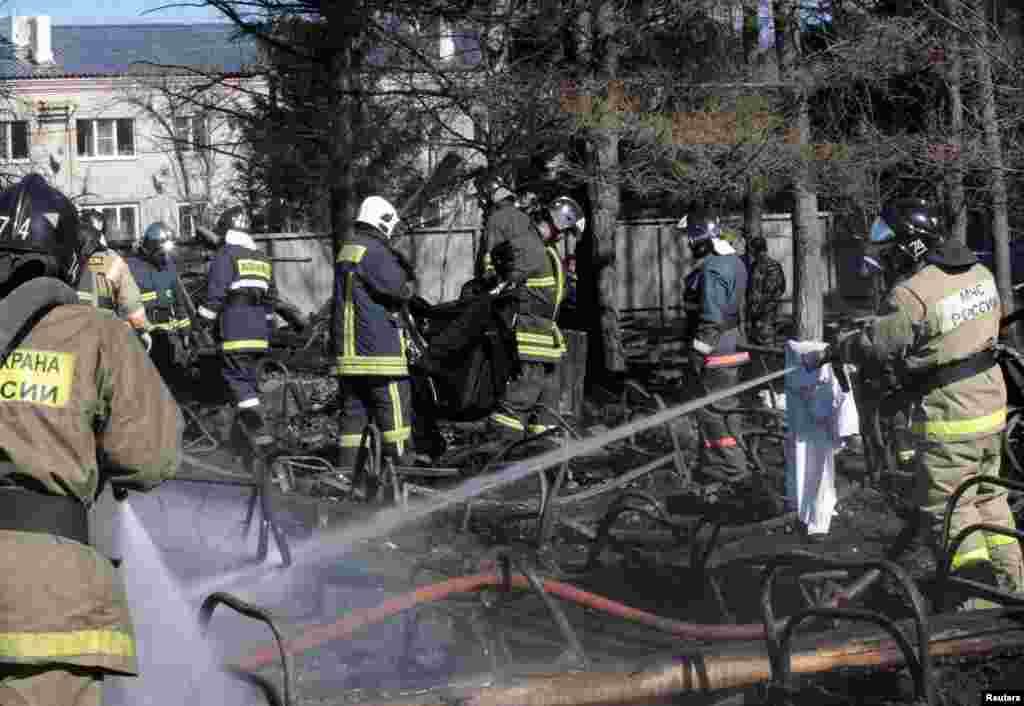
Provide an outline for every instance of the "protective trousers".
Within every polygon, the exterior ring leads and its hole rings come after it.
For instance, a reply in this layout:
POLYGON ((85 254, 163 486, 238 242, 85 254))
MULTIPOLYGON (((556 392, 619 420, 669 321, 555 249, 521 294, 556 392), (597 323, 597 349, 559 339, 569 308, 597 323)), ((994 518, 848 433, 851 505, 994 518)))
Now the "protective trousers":
POLYGON ((556 364, 523 361, 521 375, 513 380, 508 385, 504 400, 498 409, 490 415, 489 420, 491 428, 503 437, 511 440, 524 438, 528 434, 542 434, 551 427, 542 421, 550 417, 541 407, 557 411, 560 393, 556 364))
POLYGON ((259 406, 260 402, 259 381, 259 368, 264 355, 259 353, 245 352, 233 353, 224 351, 221 355, 221 373, 228 393, 238 407, 243 408, 259 406))
POLYGON ((179 401, 182 394, 188 390, 190 381, 187 373, 184 344, 179 334, 158 330, 151 331, 152 341, 150 356, 166 385, 179 401))
POLYGON ((410 379, 406 377, 394 378, 379 376, 339 376, 342 415, 341 424, 341 465, 354 466, 364 430, 371 419, 382 434, 382 453, 396 461, 413 452, 411 441, 412 432, 411 425, 412 412, 410 379))
MULTIPOLYGON (((916 453, 916 501, 931 522, 932 539, 936 546, 942 546, 942 526, 947 500, 963 481, 980 476, 998 477, 1001 464, 1001 435, 994 435, 979 440, 962 442, 922 443, 916 453)), ((996 585, 1003 590, 1018 592, 1024 591, 1024 564, 1019 541, 1015 538, 979 530, 969 535, 956 551, 951 564, 951 571, 978 580, 991 579, 991 571, 995 572, 996 585)), ((950 540, 967 526, 984 522, 1015 529, 1016 525, 1007 501, 1007 489, 992 484, 982 483, 969 488, 961 497, 951 516, 950 540)))
POLYGON ((0 706, 101 706, 103 693, 102 683, 103 674, 101 670, 65 665, 0 665, 0 706))
MULTIPOLYGON (((728 425, 726 416, 715 412, 708 405, 694 412, 700 434, 700 470, 710 477, 722 480, 732 480, 746 470, 746 460, 742 450, 728 425)), ((702 395, 735 386, 739 383, 740 369, 732 360, 741 354, 710 355, 706 359, 697 394, 702 395)), ((724 410, 735 409, 739 401, 733 396, 717 402, 714 406, 724 410)))

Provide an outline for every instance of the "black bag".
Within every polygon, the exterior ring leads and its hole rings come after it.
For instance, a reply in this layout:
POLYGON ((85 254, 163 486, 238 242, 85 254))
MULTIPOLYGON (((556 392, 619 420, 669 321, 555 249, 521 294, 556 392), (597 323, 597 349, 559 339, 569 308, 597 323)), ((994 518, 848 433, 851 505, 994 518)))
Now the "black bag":
POLYGON ((436 408, 440 416, 455 421, 474 421, 489 415, 504 396, 508 381, 519 374, 520 368, 513 325, 517 297, 485 295, 469 301, 459 301, 456 306, 443 305, 435 310, 435 315, 451 317, 444 328, 429 341, 430 357, 438 363, 431 376, 436 395, 436 408))

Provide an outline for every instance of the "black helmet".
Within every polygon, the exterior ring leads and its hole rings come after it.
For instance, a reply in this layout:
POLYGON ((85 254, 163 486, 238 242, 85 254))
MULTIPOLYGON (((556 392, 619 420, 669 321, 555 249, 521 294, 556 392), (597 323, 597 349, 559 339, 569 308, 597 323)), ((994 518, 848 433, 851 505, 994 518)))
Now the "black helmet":
POLYGON ((708 209, 698 208, 693 210, 679 222, 678 227, 685 230, 689 246, 695 259, 699 259, 711 253, 713 248, 713 239, 720 237, 721 233, 721 227, 719 222, 708 209))
POLYGON ((102 212, 96 209, 87 209, 82 211, 79 217, 80 221, 87 224, 100 233, 100 235, 105 235, 106 231, 106 219, 102 212))
POLYGON ((507 183, 500 177, 478 178, 475 184, 478 200, 481 207, 485 209, 492 208, 498 204, 506 200, 515 200, 515 194, 507 183))
POLYGON ((579 235, 584 232, 586 223, 582 207, 573 199, 567 196, 560 196, 554 200, 548 210, 552 223, 559 232, 574 229, 579 235))
POLYGON ((81 270, 82 257, 78 229, 78 214, 72 202, 63 194, 51 186, 41 175, 32 173, 0 194, 0 282, 7 283, 19 268, 32 262, 42 264, 44 276, 56 277, 73 286, 77 283, 81 270))
POLYGON ((216 225, 215 232, 222 238, 226 235, 229 230, 240 231, 246 233, 251 233, 251 223, 247 212, 242 206, 234 206, 226 210, 219 218, 216 225))
POLYGON ((79 224, 78 232, 81 245, 81 251, 83 259, 87 259, 104 247, 102 233, 97 229, 87 220, 82 220, 79 224))
POLYGON ((749 254, 755 256, 763 255, 768 251, 766 238, 758 236, 747 241, 746 249, 749 254))
POLYGON ((153 260, 159 260, 164 258, 173 246, 173 240, 174 232, 166 223, 159 221, 148 226, 142 238, 139 248, 144 255, 153 260))
POLYGON ((869 248, 880 252, 888 267, 900 274, 922 262, 926 254, 945 239, 942 220, 938 209, 922 199, 912 198, 891 201, 885 205, 873 224, 868 237, 869 248))

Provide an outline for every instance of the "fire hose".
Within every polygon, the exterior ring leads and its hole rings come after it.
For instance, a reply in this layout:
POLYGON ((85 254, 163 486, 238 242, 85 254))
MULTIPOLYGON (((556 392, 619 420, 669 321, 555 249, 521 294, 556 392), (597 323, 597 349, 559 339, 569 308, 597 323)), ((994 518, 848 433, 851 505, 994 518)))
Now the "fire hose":
MULTIPOLYGON (((422 604, 443 600, 454 594, 471 592, 493 586, 508 586, 523 589, 531 588, 527 577, 520 575, 502 575, 498 573, 478 573, 428 585, 390 599, 374 607, 353 611, 336 622, 307 629, 300 637, 285 641, 283 649, 289 653, 301 652, 334 640, 350 637, 362 629, 422 604)), ((659 616, 584 590, 570 584, 550 579, 540 579, 543 590, 566 600, 688 640, 701 641, 743 641, 765 639, 766 632, 763 624, 701 624, 685 622, 659 616)), ((260 669, 276 661, 280 654, 279 646, 275 645, 252 652, 234 666, 243 670, 260 669)), ((872 571, 827 603, 828 607, 844 606, 865 589, 874 579, 877 572, 872 571)))

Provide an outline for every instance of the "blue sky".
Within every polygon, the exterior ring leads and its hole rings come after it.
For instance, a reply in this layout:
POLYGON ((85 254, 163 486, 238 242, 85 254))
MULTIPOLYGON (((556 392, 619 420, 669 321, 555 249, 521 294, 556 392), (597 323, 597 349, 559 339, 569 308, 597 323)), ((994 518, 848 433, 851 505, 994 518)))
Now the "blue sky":
MULTIPOLYGON (((156 10, 166 5, 174 4, 181 0, 0 0, 0 16, 6 17, 11 14, 24 15, 50 15, 54 24, 93 24, 130 23, 211 22, 225 22, 223 16, 207 7, 178 7, 156 10), (141 14, 153 10, 148 14, 141 14)), ((190 4, 199 4, 200 0, 184 0, 190 4)))

